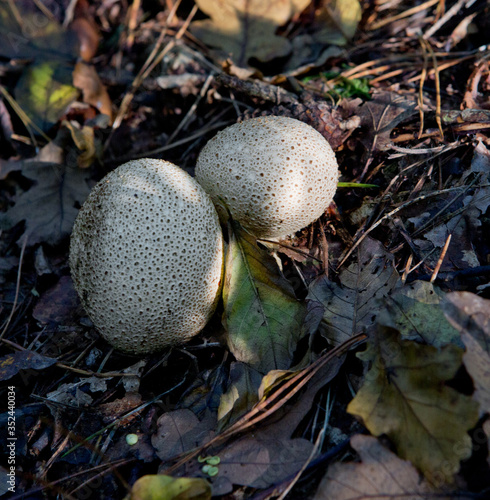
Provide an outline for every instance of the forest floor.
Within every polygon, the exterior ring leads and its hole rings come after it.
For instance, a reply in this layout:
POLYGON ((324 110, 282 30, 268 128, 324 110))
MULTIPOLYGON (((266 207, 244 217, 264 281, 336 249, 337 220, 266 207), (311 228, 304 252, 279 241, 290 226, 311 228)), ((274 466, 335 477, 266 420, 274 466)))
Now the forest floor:
POLYGON ((490 7, 484 0, 373 0, 222 1, 218 0, 25 0, 0 2, 0 478, 0 495, 7 499, 33 498, 162 499, 206 498, 243 499, 482 498, 490 498, 490 132, 490 7), (261 115, 287 116, 309 123, 329 141, 338 159, 341 183, 332 204, 320 219, 284 242, 264 245, 238 228, 223 228, 230 252, 224 280, 225 292, 236 277, 245 275, 239 298, 221 300, 216 313, 201 334, 185 345, 144 356, 122 354, 102 339, 83 309, 71 280, 68 259, 71 228, 80 208, 96 181, 127 160, 146 157, 167 159, 192 175, 200 150, 221 128, 261 115), (257 319, 256 327, 236 328, 268 278, 275 284, 266 290, 285 319, 278 329, 262 330, 270 312, 257 319), (247 343, 261 361, 257 362, 236 349, 237 339, 247 343))

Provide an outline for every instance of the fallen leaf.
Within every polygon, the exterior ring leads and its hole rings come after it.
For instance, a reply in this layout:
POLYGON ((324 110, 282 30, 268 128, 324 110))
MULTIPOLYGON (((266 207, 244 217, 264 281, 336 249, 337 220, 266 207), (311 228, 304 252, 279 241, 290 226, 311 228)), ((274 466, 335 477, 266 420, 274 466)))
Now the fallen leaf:
POLYGON ((91 60, 97 53, 101 37, 99 30, 95 22, 91 19, 87 17, 77 17, 70 25, 71 30, 76 33, 78 39, 80 56, 82 60, 87 62, 91 60))
POLYGON ((353 335, 369 329, 374 325, 379 308, 379 302, 392 292, 400 279, 394 265, 394 260, 392 255, 385 251, 382 245, 374 239, 366 238, 360 246, 358 261, 341 270, 339 277, 340 285, 330 280, 323 275, 312 282, 309 287, 308 299, 321 303, 324 308, 323 320, 320 330, 323 336, 329 340, 333 345, 337 345, 348 339, 353 335))
MULTIPOLYGON (((371 500, 379 500, 389 498, 402 498, 406 500, 425 500, 438 492, 425 480, 421 481, 418 472, 411 463, 401 459, 387 449, 374 437, 357 434, 350 439, 351 446, 358 454, 361 462, 352 462, 346 463, 338 462, 329 467, 318 488, 313 500, 357 500, 367 498, 371 500)), ((442 500, 448 500, 449 497, 436 495, 442 500)))
POLYGON ((47 162, 29 161, 18 163, 23 176, 34 182, 33 186, 15 197, 15 205, 5 213, 0 214, 0 228, 9 229, 21 221, 25 221, 25 225, 28 236, 28 245, 34 245, 41 242, 52 244, 58 243, 71 232, 72 226, 80 207, 90 192, 88 181, 90 172, 69 165, 47 162))
POLYGON ((83 102, 89 104, 99 110, 99 112, 108 116, 109 118, 109 122, 112 123, 113 114, 112 111, 112 102, 105 86, 101 80, 94 66, 83 62, 77 62, 73 71, 73 85, 82 91, 83 102))
POLYGON ((446 295, 445 300, 442 305, 443 310, 451 324, 461 333, 461 338, 466 348, 466 352, 463 356, 463 362, 467 371, 472 378, 475 389, 473 396, 480 405, 480 414, 490 413, 490 301, 469 292, 454 292, 446 295))
POLYGON ((426 281, 415 281, 395 291, 384 298, 384 307, 377 321, 386 326, 391 326, 399 331, 403 339, 412 340, 434 346, 438 348, 451 343, 463 347, 458 330, 453 327, 446 319, 440 305, 445 295, 439 288, 426 281))
MULTIPOLYGON (((66 383, 61 385, 54 391, 49 392, 46 396, 46 400, 54 403, 58 403, 65 406, 75 408, 82 408, 91 405, 94 399, 80 388, 88 382, 83 379, 74 383, 66 383)), ((53 415, 57 415, 58 411, 56 405, 52 408, 48 405, 53 415)))
POLYGON ((226 478, 233 484, 248 486, 254 488, 266 488, 273 484, 277 484, 299 471, 313 449, 313 445, 310 441, 300 438, 290 439, 279 436, 272 431, 268 436, 263 432, 258 434, 246 436, 236 441, 219 453, 220 460, 219 475, 226 478))
POLYGON ((195 0, 201 11, 208 15, 210 19, 191 22, 190 32, 210 46, 222 49, 225 54, 229 54, 236 65, 242 67, 247 66, 251 58, 255 58, 262 62, 268 62, 275 58, 289 55, 291 48, 290 42, 286 39, 275 34, 278 27, 284 24, 295 14, 300 12, 309 4, 311 0, 230 0, 195 0))
POLYGON ((73 286, 72 279, 68 276, 62 276, 56 285, 44 292, 34 308, 32 315, 38 321, 44 324, 53 324, 66 326, 70 325, 74 325, 78 323, 77 315, 74 313, 80 303, 78 297, 78 295, 73 286))
MULTIPOLYGON (((219 477, 221 481, 217 484, 213 483, 213 492, 216 488, 216 494, 225 494, 229 491, 232 484, 260 487, 267 487, 281 482, 298 472, 307 460, 313 448, 313 444, 305 439, 293 438, 297 428, 311 409, 317 392, 331 381, 337 374, 343 363, 343 358, 334 358, 316 373, 305 388, 301 391, 300 397, 295 398, 282 407, 276 410, 273 416, 255 427, 253 431, 217 451, 221 459, 219 477)), ((284 381, 295 375, 295 371, 274 371, 263 377, 259 395, 260 399, 274 390, 284 381)))
POLYGON ((189 451, 209 440, 213 422, 209 419, 205 419, 201 422, 191 410, 184 409, 167 412, 159 417, 157 424, 157 430, 152 436, 152 444, 156 451, 157 456, 164 462, 184 452, 189 451))
POLYGON ((358 25, 362 15, 362 9, 359 0, 325 0, 316 13, 315 18, 315 22, 325 26, 313 33, 314 40, 326 44, 330 44, 343 46, 354 36, 358 25))
POLYGON ((230 367, 227 391, 221 396, 218 411, 218 417, 219 425, 218 430, 232 424, 245 413, 251 409, 254 404, 258 401, 258 389, 261 383, 262 377, 260 373, 244 363, 237 362, 233 362, 230 367))
POLYGON ((65 113, 68 107, 78 96, 78 91, 72 84, 72 65, 57 61, 40 61, 32 64, 25 69, 15 88, 15 95, 18 104, 34 123, 44 132, 48 131, 65 113))
POLYGON ((211 485, 205 479, 184 477, 174 478, 170 476, 162 475, 144 475, 135 482, 130 493, 129 500, 211 500, 211 485))
POLYGON ((62 125, 67 128, 70 132, 71 137, 78 151, 76 156, 77 166, 82 169, 89 167, 101 158, 102 154, 102 145, 99 140, 96 140, 95 135, 94 128, 90 126, 81 126, 76 122, 63 120, 62 125))
POLYGON ((110 402, 101 404, 97 408, 102 416, 102 419, 105 424, 112 424, 117 421, 117 426, 124 426, 139 418, 140 411, 131 412, 142 405, 143 401, 141 395, 137 393, 129 392, 124 395, 124 397, 116 399, 110 402), (129 413, 129 415, 125 416, 124 415, 129 413))
POLYGON ((0 286, 8 281, 7 275, 12 271, 18 266, 19 262, 18 257, 12 256, 6 257, 0 257, 0 286))
POLYGON ((486 257, 485 249, 479 255, 476 250, 475 241, 480 240, 478 235, 482 230, 482 224, 481 217, 487 212, 490 205, 490 188, 488 182, 490 178, 490 150, 479 140, 474 149, 470 168, 465 171, 462 176, 462 182, 469 184, 476 176, 479 180, 465 197, 461 197, 461 192, 452 193, 448 195, 448 199, 441 197, 438 203, 433 203, 429 209, 420 215, 408 219, 419 232, 429 222, 436 227, 423 231, 423 236, 413 240, 415 245, 419 248, 422 255, 427 255, 425 263, 434 268, 449 235, 452 237, 440 271, 447 271, 482 266, 486 257), (447 212, 441 212, 441 208, 445 205, 450 205, 450 210, 456 214, 446 222, 441 223, 438 219, 434 220, 436 214, 447 217, 447 212))
POLYGON ((400 457, 411 461, 433 484, 440 485, 453 482, 453 476, 459 469, 459 462, 471 456, 471 438, 467 433, 478 421, 478 405, 468 396, 459 393, 453 388, 446 386, 445 382, 453 378, 460 366, 463 350, 453 345, 436 348, 401 339, 399 333, 392 328, 380 326, 368 344, 367 350, 358 356, 372 365, 360 390, 348 406, 347 411, 362 420, 371 433, 376 436, 386 434, 394 444, 400 457))
POLYGON ((248 364, 262 373, 266 373, 273 369, 286 369, 290 367, 294 351, 301 334, 301 329, 307 307, 296 299, 292 286, 281 274, 275 261, 266 251, 259 248, 254 237, 241 228, 236 222, 231 222, 229 234, 230 238, 226 260, 223 293, 224 312, 223 319, 226 330, 226 337, 229 348, 237 360, 248 364))
POLYGON ((53 365, 57 362, 57 359, 44 356, 29 350, 23 350, 2 357, 0 360, 0 380, 4 381, 10 379, 21 370, 41 370, 53 365))
POLYGON ((47 61, 75 60, 78 54, 77 38, 74 32, 66 29, 56 21, 46 16, 41 16, 43 21, 39 22, 40 14, 35 2, 15 2, 19 15, 22 19, 22 26, 20 25, 8 3, 0 2, 0 55, 6 58, 13 59, 47 61))
POLYGON ((372 100, 364 103, 357 112, 361 119, 361 126, 364 132, 361 137, 361 141, 370 152, 383 151, 389 150, 391 146, 391 132, 399 123, 416 113, 416 98, 403 96, 393 92, 382 90, 375 90, 372 95, 372 100))

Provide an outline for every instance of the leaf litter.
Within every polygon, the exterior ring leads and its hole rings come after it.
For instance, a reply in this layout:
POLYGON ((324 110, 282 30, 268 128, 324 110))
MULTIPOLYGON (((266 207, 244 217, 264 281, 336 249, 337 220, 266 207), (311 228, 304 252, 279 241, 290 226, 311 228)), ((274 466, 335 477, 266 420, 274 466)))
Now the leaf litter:
MULTIPOLYGON (((198 6, 150 6, 138 0, 128 5, 80 0, 67 11, 54 1, 5 3, 0 10, 2 32, 1 225, 0 245, 2 397, 14 385, 23 446, 16 449, 18 494, 97 495, 102 498, 150 498, 180 475, 187 491, 238 498, 287 494, 295 498, 349 498, 403 495, 408 498, 481 496, 488 494, 488 415, 489 411, 488 298, 489 165, 488 62, 488 6, 450 1, 445 10, 433 0, 416 7, 400 1, 361 6, 357 1, 227 3, 198 1, 198 6), (71 293, 67 263, 68 237, 74 217, 93 184, 125 158, 158 155, 191 171, 200 148, 218 129, 242 119, 267 114, 290 116, 307 122, 331 141, 339 159, 343 185, 325 216, 293 238, 266 247, 236 227, 227 233, 229 248, 223 304, 200 338, 183 347, 140 360, 115 352, 101 340, 71 293)), ((0 425, 7 424, 7 413, 0 413, 0 425)))

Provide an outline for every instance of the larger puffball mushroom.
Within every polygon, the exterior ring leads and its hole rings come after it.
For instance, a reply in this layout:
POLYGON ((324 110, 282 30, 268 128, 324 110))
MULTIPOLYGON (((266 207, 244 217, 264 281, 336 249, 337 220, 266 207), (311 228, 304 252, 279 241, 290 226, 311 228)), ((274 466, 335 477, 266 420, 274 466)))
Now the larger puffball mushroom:
POLYGON ((111 172, 95 186, 81 209, 75 222, 71 238, 69 261, 73 280, 85 310, 100 333, 111 345, 125 352, 143 354, 185 342, 200 332, 213 313, 218 299, 223 265, 223 239, 218 217, 210 198, 196 181, 180 168, 163 160, 144 159, 127 162, 111 172))
POLYGON ((220 132, 204 146, 198 158, 196 168, 196 179, 212 197, 222 220, 227 220, 227 211, 246 228, 259 238, 270 238, 288 235, 305 227, 320 217, 329 206, 336 191, 339 174, 335 154, 326 139, 312 127, 296 119, 274 116, 268 116, 251 119, 228 127, 220 132))

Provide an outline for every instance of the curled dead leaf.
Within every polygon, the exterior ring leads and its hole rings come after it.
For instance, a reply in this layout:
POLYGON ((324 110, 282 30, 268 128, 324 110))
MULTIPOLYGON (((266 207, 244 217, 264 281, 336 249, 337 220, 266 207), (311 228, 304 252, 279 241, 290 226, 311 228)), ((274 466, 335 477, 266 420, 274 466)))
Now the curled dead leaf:
POLYGON ((94 66, 78 61, 73 72, 73 85, 82 91, 83 97, 83 101, 95 107, 99 112, 108 116, 111 124, 113 119, 112 108, 112 102, 105 86, 98 75, 94 66))

